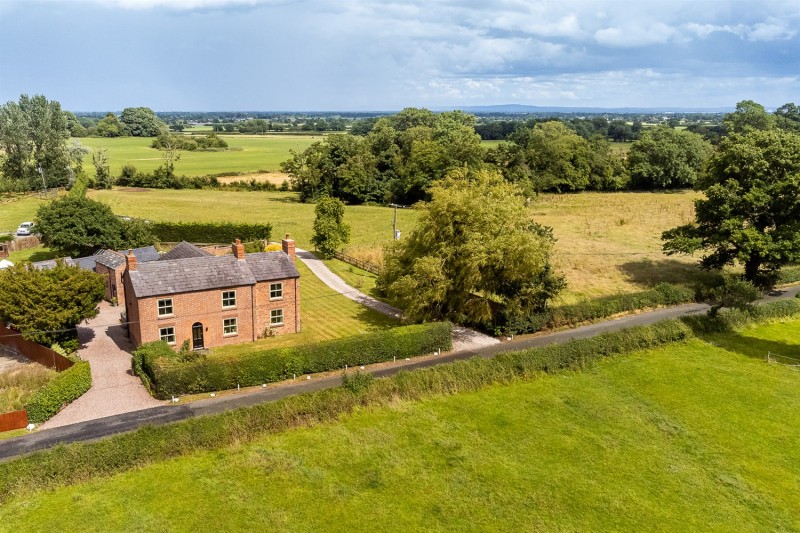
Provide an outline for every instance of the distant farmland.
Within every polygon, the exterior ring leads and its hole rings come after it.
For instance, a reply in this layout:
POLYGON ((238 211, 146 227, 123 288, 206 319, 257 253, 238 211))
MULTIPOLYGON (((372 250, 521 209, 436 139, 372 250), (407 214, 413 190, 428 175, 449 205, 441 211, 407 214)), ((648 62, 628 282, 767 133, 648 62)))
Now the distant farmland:
MULTIPOLYGON (((218 152, 197 152, 182 151, 180 159, 175 165, 175 174, 191 176, 235 172, 248 173, 260 171, 278 171, 281 163, 290 157, 290 150, 302 151, 313 143, 322 140, 323 136, 318 134, 312 136, 284 135, 244 136, 246 135, 222 136, 227 142, 230 150, 218 152)), ((126 137, 122 138, 85 138, 79 139, 82 145, 91 149, 103 148, 107 150, 112 175, 118 175, 123 165, 129 163, 135 166, 138 171, 152 171, 162 164, 161 151, 151 148, 152 138, 126 137)), ((84 167, 90 175, 94 175, 94 168, 91 163, 91 155, 84 158, 84 167)))

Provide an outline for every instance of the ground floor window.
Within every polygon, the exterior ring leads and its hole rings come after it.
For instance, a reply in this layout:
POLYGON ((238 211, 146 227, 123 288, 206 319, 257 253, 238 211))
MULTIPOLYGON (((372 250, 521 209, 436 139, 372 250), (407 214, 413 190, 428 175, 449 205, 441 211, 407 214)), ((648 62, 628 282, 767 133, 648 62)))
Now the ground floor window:
POLYGON ((223 334, 227 336, 230 335, 238 335, 238 323, 237 318, 229 318, 223 320, 223 334))
POLYGON ((283 309, 272 309, 271 312, 271 320, 270 322, 271 326, 278 326, 283 325, 284 321, 283 309))
POLYGON ((175 327, 169 326, 171 327, 163 327, 159 329, 160 339, 172 345, 176 344, 175 331, 175 327))

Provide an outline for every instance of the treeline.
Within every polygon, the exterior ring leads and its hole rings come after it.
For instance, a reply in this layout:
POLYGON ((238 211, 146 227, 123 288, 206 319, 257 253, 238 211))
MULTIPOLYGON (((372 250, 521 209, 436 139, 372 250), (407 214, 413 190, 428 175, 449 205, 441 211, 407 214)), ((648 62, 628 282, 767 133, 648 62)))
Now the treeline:
POLYGON ((331 135, 301 152, 295 152, 281 167, 292 178, 292 187, 300 193, 301 201, 310 201, 323 196, 331 196, 352 204, 393 202, 407 204, 427 199, 429 186, 456 168, 492 168, 500 171, 507 180, 518 185, 528 194, 542 192, 611 191, 633 189, 664 189, 692 187, 703 175, 706 162, 713 152, 713 140, 749 129, 778 128, 800 132, 800 110, 795 104, 786 104, 771 114, 754 101, 744 101, 737 104, 736 111, 725 116, 719 128, 694 131, 663 125, 647 128, 602 118, 534 121, 512 127, 501 122, 497 127, 498 136, 508 129, 507 141, 486 151, 481 146, 481 136, 476 132, 475 117, 458 111, 437 114, 424 109, 408 108, 392 116, 363 121, 362 135, 331 135), (638 136, 626 156, 612 148, 615 136, 627 140, 629 133, 638 136))
POLYGON ((576 118, 556 119, 552 117, 535 118, 524 120, 498 120, 476 124, 475 130, 483 140, 510 140, 521 131, 525 131, 534 127, 538 124, 559 120, 581 137, 588 139, 598 135, 616 142, 636 141, 643 126, 640 120, 629 121, 619 118, 610 121, 604 116, 596 116, 591 118, 576 118))

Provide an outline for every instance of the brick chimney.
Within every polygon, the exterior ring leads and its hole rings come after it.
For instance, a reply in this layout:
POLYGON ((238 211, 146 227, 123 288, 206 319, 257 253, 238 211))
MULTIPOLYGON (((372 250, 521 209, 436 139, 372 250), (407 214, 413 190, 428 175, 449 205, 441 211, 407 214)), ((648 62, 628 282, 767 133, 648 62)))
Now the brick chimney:
POLYGON ((241 243, 240 239, 236 239, 235 243, 233 243, 232 247, 233 255, 239 260, 245 260, 245 252, 244 247, 241 243))
POLYGON ((295 241, 289 238, 289 234, 287 233, 282 241, 282 249, 284 253, 285 253, 294 261, 296 256, 295 251, 295 241))
POLYGON ((137 260, 131 249, 129 249, 128 253, 125 257, 126 259, 127 271, 133 271, 137 270, 137 260))

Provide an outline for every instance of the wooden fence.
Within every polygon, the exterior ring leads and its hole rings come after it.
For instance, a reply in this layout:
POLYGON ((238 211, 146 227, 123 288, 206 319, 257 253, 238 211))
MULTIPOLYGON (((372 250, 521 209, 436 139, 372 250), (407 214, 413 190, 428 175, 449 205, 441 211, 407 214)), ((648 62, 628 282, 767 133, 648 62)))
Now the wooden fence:
POLYGON ((73 366, 74 362, 51 349, 31 341, 24 339, 19 333, 14 330, 7 328, 4 324, 0 323, 0 345, 10 349, 42 365, 60 372, 73 366))
POLYGON ((334 252, 334 256, 335 258, 352 265, 367 271, 376 275, 380 274, 380 267, 372 263, 367 262, 353 257, 340 252, 334 252))
POLYGON ((0 414, 0 432, 26 428, 29 422, 26 410, 19 410, 21 411, 16 411, 0 414))

